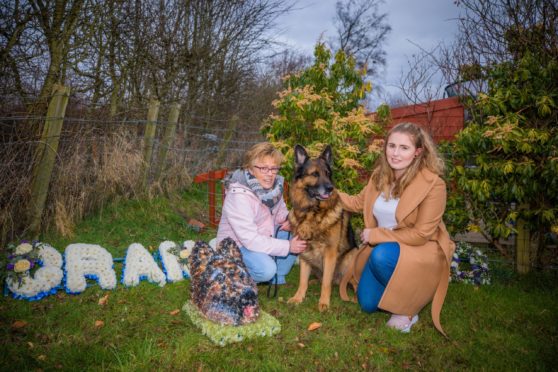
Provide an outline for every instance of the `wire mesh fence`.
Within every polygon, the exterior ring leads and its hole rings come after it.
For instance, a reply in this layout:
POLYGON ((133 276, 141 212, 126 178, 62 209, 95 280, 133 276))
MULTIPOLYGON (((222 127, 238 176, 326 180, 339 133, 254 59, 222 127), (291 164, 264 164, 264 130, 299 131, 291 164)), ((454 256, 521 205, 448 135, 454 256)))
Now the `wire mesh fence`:
POLYGON ((240 166, 244 152, 252 145, 265 139, 257 129, 247 129, 235 121, 227 121, 197 115, 172 123, 167 120, 168 109, 164 106, 154 123, 155 130, 151 143, 150 158, 145 158, 147 120, 145 107, 142 118, 114 118, 84 114, 87 109, 77 110, 73 106, 66 115, 45 117, 29 115, 17 110, 0 118, 0 241, 2 245, 21 236, 29 236, 28 226, 33 202, 33 176, 37 173, 40 160, 39 148, 44 147, 43 151, 54 153, 53 165, 47 187, 40 188, 46 201, 41 216, 42 229, 56 227, 62 234, 71 232, 75 223, 93 210, 116 198, 129 198, 147 194, 169 193, 189 186, 196 174, 219 168, 233 169, 240 166), (49 134, 45 129, 47 121, 59 119, 63 122, 59 133, 49 134), (171 125, 176 125, 176 130, 170 141, 164 141, 165 130, 171 125), (164 164, 159 160, 164 153, 164 164), (58 147, 52 148, 53 139, 58 147))

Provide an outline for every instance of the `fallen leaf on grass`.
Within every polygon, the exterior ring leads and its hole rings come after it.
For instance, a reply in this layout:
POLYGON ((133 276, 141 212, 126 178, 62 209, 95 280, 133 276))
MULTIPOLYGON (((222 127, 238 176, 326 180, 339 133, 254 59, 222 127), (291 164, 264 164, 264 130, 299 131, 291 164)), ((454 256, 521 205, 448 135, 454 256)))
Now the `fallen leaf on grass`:
POLYGON ((305 346, 305 344, 301 343, 296 344, 301 348, 304 348, 305 346))
POLYGON ((171 311, 170 310, 169 314, 174 316, 175 315, 179 314, 180 312, 180 310, 178 309, 176 309, 171 311))
POLYGON ((102 306, 107 304, 108 302, 108 300, 109 294, 106 294, 106 295, 100 298, 98 302, 98 304, 102 306))
POLYGON ((34 348, 34 344, 31 342, 27 342, 27 346, 28 345, 30 349, 34 348))
POLYGON ((100 328, 104 326, 104 321, 100 320, 96 320, 95 323, 94 322, 96 328, 100 328))
POLYGON ((321 327, 322 325, 323 324, 318 322, 314 322, 310 324, 307 329, 309 330, 307 331, 313 331, 321 327))
POLYGON ((41 361, 45 361, 47 358, 47 356, 43 354, 41 355, 40 355, 36 358, 41 361))
POLYGON ((52 338, 51 335, 47 334, 38 334, 37 337, 41 344, 42 343, 47 343, 51 342, 52 338))
POLYGON ((13 330, 14 329, 20 329, 24 327, 28 324, 28 322, 21 320, 17 320, 13 322, 11 326, 13 330))

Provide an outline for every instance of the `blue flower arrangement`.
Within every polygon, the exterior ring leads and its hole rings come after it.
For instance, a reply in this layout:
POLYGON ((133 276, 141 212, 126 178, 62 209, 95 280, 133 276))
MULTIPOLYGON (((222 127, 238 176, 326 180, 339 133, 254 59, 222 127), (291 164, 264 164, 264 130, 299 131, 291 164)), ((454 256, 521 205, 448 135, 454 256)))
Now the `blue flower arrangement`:
POLYGON ((19 245, 9 244, 7 248, 8 253, 6 262, 3 266, 5 270, 2 276, 2 283, 6 278, 18 284, 16 285, 21 285, 29 275, 32 275, 39 268, 39 261, 38 248, 40 247, 40 243, 36 241, 31 242, 24 240, 19 245))
POLYGON ((451 266, 451 281, 460 282, 477 285, 485 285, 491 283, 488 264, 488 256, 478 248, 473 246, 469 243, 465 242, 457 242, 455 251, 453 255, 451 266))

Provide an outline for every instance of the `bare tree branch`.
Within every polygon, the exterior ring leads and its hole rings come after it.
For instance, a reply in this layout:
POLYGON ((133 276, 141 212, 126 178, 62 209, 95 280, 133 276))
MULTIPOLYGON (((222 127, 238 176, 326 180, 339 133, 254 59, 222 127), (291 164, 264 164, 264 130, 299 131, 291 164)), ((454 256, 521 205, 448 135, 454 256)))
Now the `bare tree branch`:
POLYGON ((336 6, 336 13, 335 20, 337 35, 335 39, 331 41, 332 49, 340 49, 344 50, 346 54, 353 56, 361 67, 366 67, 368 76, 372 76, 378 73, 379 66, 386 65, 385 54, 383 46, 391 28, 387 23, 387 13, 380 14, 378 7, 382 0, 346 0, 345 2, 337 1, 336 6))

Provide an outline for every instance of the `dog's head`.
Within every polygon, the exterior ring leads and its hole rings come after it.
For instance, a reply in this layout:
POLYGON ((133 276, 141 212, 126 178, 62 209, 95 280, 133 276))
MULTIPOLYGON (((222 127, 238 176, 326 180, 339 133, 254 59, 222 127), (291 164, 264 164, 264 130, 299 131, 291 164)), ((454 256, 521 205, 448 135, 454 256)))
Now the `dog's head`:
POLYGON ((332 195, 334 188, 331 169, 332 163, 332 151, 329 145, 323 150, 319 157, 315 159, 311 159, 305 149, 301 145, 296 145, 294 150, 295 154, 295 163, 294 182, 301 182, 303 187, 309 198, 321 201, 329 199, 332 195))

